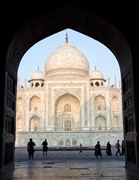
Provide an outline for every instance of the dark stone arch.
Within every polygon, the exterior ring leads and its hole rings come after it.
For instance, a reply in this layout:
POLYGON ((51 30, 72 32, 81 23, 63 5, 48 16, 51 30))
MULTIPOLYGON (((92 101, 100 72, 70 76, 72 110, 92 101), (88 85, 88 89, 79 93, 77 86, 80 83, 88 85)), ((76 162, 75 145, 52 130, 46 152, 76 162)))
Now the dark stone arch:
POLYGON ((65 7, 58 10, 53 11, 41 17, 35 19, 31 22, 24 26, 16 35, 10 45, 8 52, 6 65, 8 65, 12 60, 12 65, 16 67, 13 68, 17 70, 18 67, 22 57, 27 50, 36 43, 41 40, 51 35, 67 28, 70 28, 77 31, 82 33, 99 41, 109 48, 113 53, 116 57, 120 66, 121 72, 123 72, 122 69, 123 66, 131 65, 131 55, 129 47, 127 42, 124 36, 113 26, 109 23, 103 19, 97 16, 88 13, 79 9, 72 7, 65 7))
MULTIPOLYGON (((3 104, 9 95, 9 91, 12 95, 12 100, 14 104, 16 100, 16 92, 17 73, 18 67, 22 57, 27 50, 36 43, 40 40, 49 36, 64 29, 69 28, 77 31, 87 35, 99 41, 109 48, 117 58, 120 67, 122 79, 123 91, 123 102, 127 102, 127 98, 131 98, 132 102, 131 107, 133 111, 127 112, 125 111, 128 109, 124 109, 124 120, 125 138, 127 142, 127 162, 138 163, 138 155, 136 129, 136 119, 135 115, 133 78, 132 59, 130 49, 126 39, 115 27, 106 21, 96 16, 84 11, 70 6, 70 7, 67 6, 50 12, 45 15, 38 18, 29 23, 22 28, 13 39, 9 47, 5 64, 4 84, 5 89, 3 89, 3 99, 2 97, 3 104), (6 84, 11 84, 10 88, 6 84), (130 128, 129 124, 132 124, 132 128, 130 128), (128 81, 131 84, 127 84, 128 81)), ((1 123, 3 128, 3 124, 6 124, 9 120, 11 123, 11 129, 8 133, 11 138, 7 138, 4 132, 7 130, 1 128, 1 133, 2 137, 1 142, 2 146, 1 147, 0 154, 2 158, 0 160, 0 168, 4 169, 7 165, 13 164, 14 150, 13 151, 14 145, 15 129, 14 125, 15 117, 15 110, 11 108, 12 114, 9 115, 6 108, 3 105, 2 123, 1 123), (6 157, 5 150, 8 146, 8 150, 12 152, 8 158, 6 157)))

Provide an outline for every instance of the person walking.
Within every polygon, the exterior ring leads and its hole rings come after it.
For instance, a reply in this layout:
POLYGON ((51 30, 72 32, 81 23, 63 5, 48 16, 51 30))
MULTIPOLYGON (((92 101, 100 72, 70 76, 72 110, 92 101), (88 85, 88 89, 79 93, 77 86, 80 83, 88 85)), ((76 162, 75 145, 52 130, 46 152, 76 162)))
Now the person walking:
POLYGON ((102 158, 101 147, 100 142, 99 140, 95 146, 95 155, 96 157, 101 156, 102 158))
POLYGON ((120 145, 119 140, 118 139, 116 145, 117 150, 115 155, 117 156, 119 152, 120 157, 121 156, 120 145))
POLYGON ((27 144, 27 148, 29 159, 33 159, 34 153, 35 149, 34 151, 34 146, 36 146, 36 145, 33 141, 31 137, 30 140, 27 144))
POLYGON ((48 143, 46 138, 42 143, 43 149, 43 157, 45 154, 45 158, 47 155, 48 147, 48 143))
POLYGON ((106 147, 106 154, 109 156, 113 155, 112 154, 111 149, 111 145, 109 141, 108 140, 106 147))

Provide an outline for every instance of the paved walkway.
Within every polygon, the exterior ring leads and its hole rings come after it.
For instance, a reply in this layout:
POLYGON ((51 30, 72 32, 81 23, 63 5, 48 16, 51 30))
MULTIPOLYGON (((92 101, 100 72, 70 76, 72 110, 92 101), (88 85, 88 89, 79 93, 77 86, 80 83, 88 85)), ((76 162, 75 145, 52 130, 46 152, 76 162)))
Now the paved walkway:
POLYGON ((117 156, 117 157, 114 155, 110 157, 107 157, 103 151, 103 156, 102 158, 98 158, 94 157, 94 152, 90 151, 84 151, 80 154, 79 151, 48 151, 48 155, 47 158, 43 158, 42 154, 43 153, 39 151, 34 153, 34 159, 29 161, 26 149, 17 149, 15 153, 15 167, 13 171, 9 172, 1 177, 0 179, 3 180, 18 180, 16 179, 25 180, 124 180, 126 179, 131 180, 139 180, 139 172, 128 171, 125 167, 125 163, 124 158, 123 156, 117 156))

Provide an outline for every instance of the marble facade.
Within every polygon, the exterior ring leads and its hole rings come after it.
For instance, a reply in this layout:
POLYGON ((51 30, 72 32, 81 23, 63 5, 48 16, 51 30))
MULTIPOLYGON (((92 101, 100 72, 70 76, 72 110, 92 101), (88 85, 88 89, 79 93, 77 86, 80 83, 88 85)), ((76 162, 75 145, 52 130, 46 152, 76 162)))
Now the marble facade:
POLYGON ((75 47, 67 42, 56 49, 47 59, 45 67, 45 73, 41 72, 39 69, 32 73, 32 77, 29 81, 29 88, 25 82, 25 86, 21 86, 20 81, 18 82, 16 112, 16 146, 25 147, 30 137, 33 138, 37 145, 40 146, 42 141, 47 138, 50 146, 77 146, 81 143, 86 146, 93 146, 99 139, 102 145, 106 144, 108 140, 114 145, 117 139, 122 140, 123 136, 122 99, 121 90, 116 84, 109 86, 105 86, 106 81, 103 75, 100 71, 95 69, 94 71, 90 73, 89 63, 86 57, 75 47))

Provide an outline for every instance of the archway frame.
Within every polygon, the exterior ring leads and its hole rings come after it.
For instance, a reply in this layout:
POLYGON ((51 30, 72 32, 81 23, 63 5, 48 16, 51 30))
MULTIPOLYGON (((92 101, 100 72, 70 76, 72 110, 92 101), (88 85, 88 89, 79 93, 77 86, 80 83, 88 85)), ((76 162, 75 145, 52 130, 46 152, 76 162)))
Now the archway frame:
POLYGON ((15 135, 15 108, 11 107, 7 107, 5 101, 11 100, 15 107, 16 101, 16 89, 17 75, 18 67, 22 57, 27 50, 36 43, 41 40, 53 34, 65 29, 70 28, 86 35, 93 38, 102 43, 110 49, 113 53, 117 59, 120 67, 123 91, 123 104, 130 98, 132 102, 131 106, 133 107, 132 112, 126 112, 127 109, 123 107, 124 125, 124 132, 126 143, 127 148, 126 157, 126 162, 131 162, 138 163, 139 160, 138 155, 137 143, 136 128, 136 122, 134 100, 133 72, 132 63, 132 58, 130 49, 126 39, 124 37, 115 27, 106 21, 96 16, 76 8, 67 6, 57 10, 54 10, 34 20, 23 27, 17 34, 13 39, 8 49, 5 70, 5 83, 3 109, 4 107, 3 121, 2 119, 3 129, 1 143, 2 144, 1 151, 2 158, 0 159, 1 169, 8 165, 13 164, 14 151, 15 135), (7 120, 11 122, 11 128, 10 132, 7 132, 6 127, 7 120), (12 155, 6 158, 6 150, 7 146, 12 155), (130 120, 130 124, 133 124, 132 129, 128 126, 130 120), (11 108, 11 113, 7 112, 7 108, 11 108))

